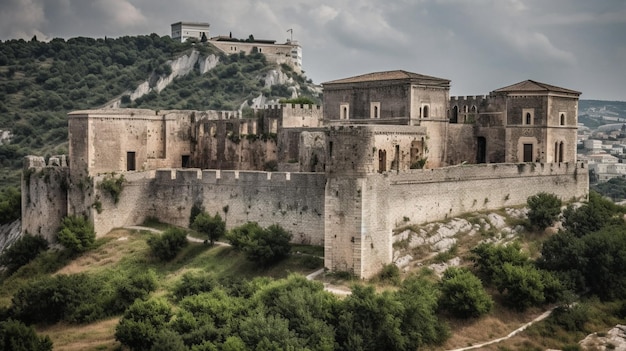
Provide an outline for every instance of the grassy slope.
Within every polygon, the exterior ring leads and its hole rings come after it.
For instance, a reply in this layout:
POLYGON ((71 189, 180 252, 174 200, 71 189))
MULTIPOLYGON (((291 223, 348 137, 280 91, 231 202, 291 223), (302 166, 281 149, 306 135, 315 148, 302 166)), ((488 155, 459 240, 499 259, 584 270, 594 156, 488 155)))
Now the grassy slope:
MULTIPOLYGON (((72 260, 61 257, 54 253, 46 253, 4 281, 0 287, 0 306, 9 307, 11 297, 20 287, 42 275, 49 268, 50 274, 71 274, 80 273, 109 275, 127 271, 140 271, 153 270, 158 278, 158 288, 152 295, 167 296, 179 279, 185 272, 197 270, 211 272, 217 277, 229 277, 252 278, 259 276, 265 276, 282 279, 292 273, 308 274, 321 267, 306 268, 305 256, 295 255, 276 265, 266 269, 248 261, 243 256, 229 247, 223 246, 210 247, 199 243, 191 243, 172 261, 163 263, 156 260, 150 256, 146 240, 150 234, 146 231, 117 229, 100 239, 96 248, 72 260), (48 263, 56 260, 63 263, 56 269, 48 263)), ((63 323, 47 326, 38 326, 37 331, 41 334, 49 335, 53 341, 55 350, 83 350, 87 349, 108 350, 116 349, 120 344, 114 340, 115 327, 119 318, 112 318, 85 325, 74 325, 63 323)))

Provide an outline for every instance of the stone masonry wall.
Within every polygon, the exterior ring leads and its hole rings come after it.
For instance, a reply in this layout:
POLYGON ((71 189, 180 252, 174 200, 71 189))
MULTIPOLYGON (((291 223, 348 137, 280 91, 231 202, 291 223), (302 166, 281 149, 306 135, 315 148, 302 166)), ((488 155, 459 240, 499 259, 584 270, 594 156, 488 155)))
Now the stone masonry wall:
POLYGON ((69 172, 65 155, 51 157, 47 165, 43 157, 29 156, 25 157, 22 180, 22 232, 34 235, 40 235, 50 242, 56 242, 56 234, 61 224, 61 220, 67 215, 68 205, 67 198, 68 176, 69 172))
POLYGON ((565 201, 586 198, 588 194, 588 175, 585 163, 540 164, 536 163, 521 164, 488 164, 459 166, 437 169, 413 170, 398 173, 392 172, 371 175, 355 179, 329 179, 326 191, 326 234, 325 266, 330 269, 351 271, 364 278, 369 278, 392 260, 391 243, 392 229, 406 222, 405 216, 411 223, 418 224, 445 219, 468 212, 492 210, 504 207, 525 204, 529 196, 542 192, 554 193, 565 201))
POLYGON ((277 223, 293 234, 293 242, 319 245, 323 245, 324 216, 324 195, 325 177, 323 173, 271 173, 265 172, 186 169, 172 170, 167 169, 154 172, 142 172, 125 174, 127 180, 117 205, 96 186, 97 195, 102 203, 102 213, 93 212, 95 226, 98 236, 104 235, 113 228, 138 224, 151 216, 164 222, 188 227, 191 208, 194 204, 202 206, 211 214, 219 213, 225 220, 229 229, 249 221, 254 221, 265 227, 277 223))

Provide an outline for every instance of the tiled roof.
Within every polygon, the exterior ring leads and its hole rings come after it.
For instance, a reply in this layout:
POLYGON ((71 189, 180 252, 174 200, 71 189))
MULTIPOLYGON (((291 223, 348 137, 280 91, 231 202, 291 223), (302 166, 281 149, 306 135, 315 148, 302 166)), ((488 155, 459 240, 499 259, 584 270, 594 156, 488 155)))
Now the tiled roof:
POLYGON ((527 80, 509 86, 498 89, 493 91, 495 93, 524 92, 555 92, 580 95, 581 92, 576 91, 543 83, 531 80, 527 80))
POLYGON ((449 84, 450 80, 409 72, 402 70, 396 70, 392 71, 375 72, 356 76, 322 83, 323 85, 330 84, 353 83, 396 80, 412 80, 429 81, 435 83, 444 83, 449 84))

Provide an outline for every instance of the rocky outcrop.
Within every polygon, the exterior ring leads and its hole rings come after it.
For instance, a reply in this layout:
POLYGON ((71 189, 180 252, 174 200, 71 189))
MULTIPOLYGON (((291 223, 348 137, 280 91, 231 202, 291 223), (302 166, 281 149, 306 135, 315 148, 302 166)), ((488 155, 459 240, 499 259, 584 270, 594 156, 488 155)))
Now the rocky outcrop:
POLYGON ((626 351, 626 325, 617 325, 606 333, 595 333, 588 336, 579 343, 583 350, 603 350, 626 351))
POLYGON ((7 248, 20 238, 22 234, 21 225, 21 221, 19 220, 14 221, 14 222, 2 225, 0 225, 0 252, 4 251, 7 248))
MULTIPOLYGON (((438 222, 421 225, 408 225, 401 231, 393 237, 394 243, 394 250, 393 261, 400 268, 408 268, 413 265, 421 266, 423 261, 434 257, 438 254, 448 252, 453 249, 461 236, 473 236, 479 233, 486 236, 481 242, 508 242, 514 239, 519 233, 523 232, 525 228, 520 225, 511 226, 507 224, 507 218, 526 219, 527 209, 505 208, 505 216, 497 213, 482 214, 468 220, 464 218, 454 218, 444 223, 438 222), (419 251, 419 255, 414 254, 419 251)), ((458 266, 461 262, 457 256, 445 262, 427 266, 439 275, 449 266, 458 266)))
MULTIPOLYGON (((194 50, 190 54, 181 56, 170 62, 171 72, 169 75, 165 76, 152 77, 137 86, 136 90, 126 92, 121 95, 129 95, 131 102, 153 91, 158 93, 164 89, 178 77, 184 76, 192 72, 198 63, 200 73, 204 74, 215 67, 219 62, 219 57, 212 54, 206 57, 202 57, 198 51, 194 50)), ((119 108, 121 105, 121 96, 105 104, 105 108, 119 108)))

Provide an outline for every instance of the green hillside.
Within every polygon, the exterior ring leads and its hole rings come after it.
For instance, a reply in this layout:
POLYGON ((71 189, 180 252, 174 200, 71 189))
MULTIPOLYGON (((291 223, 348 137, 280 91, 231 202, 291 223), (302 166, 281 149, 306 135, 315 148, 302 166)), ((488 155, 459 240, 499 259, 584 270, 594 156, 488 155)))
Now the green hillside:
POLYGON ((14 40, 0 42, 0 131, 10 131, 11 141, 3 140, 0 145, 0 188, 19 185, 22 157, 29 154, 48 155, 67 153, 67 113, 74 110, 99 108, 115 98, 121 97, 122 107, 135 107, 157 109, 233 110, 261 95, 274 100, 293 97, 287 83, 267 87, 263 79, 269 70, 280 70, 288 77, 291 85, 299 85, 301 95, 315 98, 307 86, 313 85, 302 76, 292 72, 287 65, 278 66, 268 63, 262 54, 226 56, 207 43, 179 43, 166 36, 153 35, 96 39, 90 38, 54 39, 49 42, 14 40), (201 56, 215 55, 219 57, 219 64, 204 74, 200 74, 197 64, 189 75, 179 77, 159 93, 151 92, 131 102, 129 94, 140 84, 148 81, 151 87, 161 78, 173 72, 168 62, 193 51, 198 51, 201 56))

